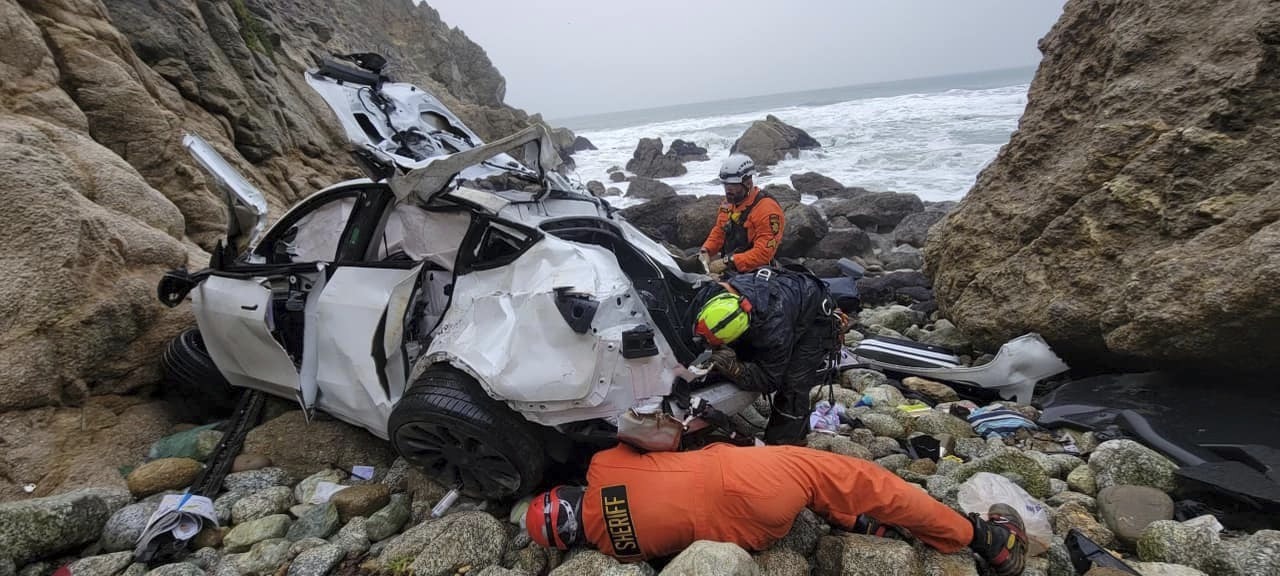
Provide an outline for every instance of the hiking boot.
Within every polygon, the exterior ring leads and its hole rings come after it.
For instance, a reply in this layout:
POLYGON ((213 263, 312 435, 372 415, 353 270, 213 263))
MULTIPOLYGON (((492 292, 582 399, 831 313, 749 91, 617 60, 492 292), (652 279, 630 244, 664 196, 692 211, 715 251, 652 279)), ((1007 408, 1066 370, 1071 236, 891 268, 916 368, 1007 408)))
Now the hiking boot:
POLYGON ((856 522, 850 531, 854 533, 899 540, 905 540, 905 537, 896 528, 882 523, 866 514, 858 515, 856 522))
POLYGON ((979 556, 983 558, 996 576, 1019 576, 1024 570, 1027 543, 1027 539, 1023 521, 1016 510, 1005 504, 997 504, 990 507, 985 522, 977 513, 970 513, 970 519, 974 526, 974 538, 970 546, 979 556))

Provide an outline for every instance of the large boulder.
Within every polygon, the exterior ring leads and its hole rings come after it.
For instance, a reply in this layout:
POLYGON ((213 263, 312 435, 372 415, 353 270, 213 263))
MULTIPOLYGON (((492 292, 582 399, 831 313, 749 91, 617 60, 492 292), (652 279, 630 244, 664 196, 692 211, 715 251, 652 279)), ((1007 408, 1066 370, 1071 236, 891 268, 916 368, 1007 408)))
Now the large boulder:
POLYGON ((668 197, 677 195, 673 187, 663 182, 645 177, 638 177, 632 179, 629 185, 625 197, 650 200, 668 197))
POLYGON ((818 243, 806 254, 812 258, 835 259, 858 256, 863 257, 870 256, 872 248, 871 240, 862 229, 853 226, 841 228, 831 227, 818 243))
POLYGON ((129 503, 130 497, 127 492, 120 490, 85 489, 54 496, 0 504, 0 553, 20 566, 37 559, 48 557, 96 541, 102 533, 104 526, 114 513, 129 503))
POLYGON ((670 146, 669 153, 675 155, 680 162, 701 161, 709 161, 707 149, 699 146, 695 143, 686 141, 679 139, 675 139, 670 146))
POLYGON ((889 233, 907 216, 925 210, 922 201, 914 194, 891 192, 874 192, 847 198, 831 198, 822 200, 819 204, 828 217, 843 216, 853 224, 867 230, 882 233, 889 233))
POLYGON ((572 144, 572 150, 575 152, 590 150, 596 150, 598 149, 590 140, 582 136, 578 135, 574 137, 572 144))
POLYGON ((793 173, 790 177, 790 181, 793 187, 802 194, 812 195, 820 198, 842 194, 845 187, 839 182, 831 178, 815 172, 805 172, 803 173, 793 173))
POLYGON ((782 206, 786 206, 792 203, 797 203, 801 202, 801 193, 786 184, 772 183, 763 187, 761 190, 772 197, 782 206))
POLYGON ((778 257, 796 257, 804 255, 828 233, 828 225, 819 211, 810 205, 796 203, 785 206, 784 213, 783 237, 777 253, 778 257))
MULTIPOLYGON (((678 224, 678 218, 672 218, 673 214, 679 215, 689 205, 696 203, 699 199, 692 195, 674 195, 653 199, 641 204, 623 209, 621 213, 625 219, 644 233, 652 238, 674 244, 679 244, 681 228, 678 224)), ((710 223, 706 229, 710 231, 710 223)), ((697 244, 701 243, 700 239, 697 244)))
POLYGON ((663 178, 684 175, 687 171, 679 157, 672 152, 663 153, 663 141, 659 138, 641 138, 631 158, 626 165, 626 170, 640 176, 650 178, 663 178))
POLYGON ((1098 489, 1105 489, 1112 486, 1125 485, 1147 486, 1167 493, 1173 491, 1177 486, 1176 471, 1177 465, 1162 455, 1133 440, 1117 439, 1102 443, 1090 456, 1089 466, 1094 472, 1098 489))
POLYGON ((764 121, 754 121, 737 141, 731 146, 731 152, 740 152, 750 156, 759 168, 775 164, 788 156, 797 156, 801 150, 821 148, 820 143, 803 130, 786 124, 773 115, 768 115, 764 121))
POLYGON ((760 567, 746 551, 736 544, 703 540, 694 542, 672 559, 659 575, 672 576, 758 576, 762 574, 760 567))
POLYGON ((1185 3, 1172 0, 1113 2, 1073 0, 1039 45, 1043 54, 1019 128, 954 212, 930 234, 926 259, 944 313, 988 348, 1029 331, 1039 332, 1070 365, 1167 366, 1171 363, 1249 371, 1276 370, 1280 356, 1256 351, 1280 347, 1280 146, 1280 106, 1276 105, 1275 45, 1280 33, 1280 3, 1185 3))
POLYGON ((676 214, 676 236, 673 241, 678 247, 685 248, 698 247, 704 242, 714 226, 723 200, 718 194, 699 197, 694 201, 683 205, 676 214))
POLYGON ((327 467, 349 470, 355 465, 373 466, 377 470, 387 470, 396 457, 389 443, 363 430, 336 420, 317 420, 307 423, 301 410, 292 410, 251 430, 246 437, 243 451, 263 455, 271 459, 275 466, 283 469, 299 479, 327 467))

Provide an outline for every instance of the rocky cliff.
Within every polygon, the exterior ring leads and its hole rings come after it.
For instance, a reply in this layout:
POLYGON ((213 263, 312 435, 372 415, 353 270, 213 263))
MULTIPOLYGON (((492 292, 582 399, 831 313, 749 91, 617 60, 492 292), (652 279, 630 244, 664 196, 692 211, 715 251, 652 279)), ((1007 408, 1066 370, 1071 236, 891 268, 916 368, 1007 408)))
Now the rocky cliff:
POLYGON ((0 270, 0 411, 78 402, 89 394, 128 392, 157 380, 156 354, 171 335, 190 321, 188 311, 163 309, 154 298, 154 285, 163 269, 186 264, 201 266, 221 233, 225 216, 219 198, 179 144, 183 132, 196 132, 211 142, 265 191, 275 214, 318 187, 355 173, 330 112, 305 84, 301 72, 321 53, 376 50, 390 57, 395 77, 430 89, 486 139, 504 135, 527 125, 526 114, 503 104, 505 82, 480 47, 442 21, 434 9, 405 0, 0 0, 0 159, 0 199, 6 224, 0 231, 0 270))
POLYGON ((1280 345, 1280 40, 1280 3, 1264 0, 1220 2, 1070 0, 1060 21, 1040 43, 1043 54, 1019 128, 956 210, 932 231, 925 256, 943 312, 982 344, 993 345, 1027 331, 1038 331, 1076 364, 1096 363, 1150 365, 1177 362, 1261 370, 1280 366, 1280 356, 1267 352, 1280 345))

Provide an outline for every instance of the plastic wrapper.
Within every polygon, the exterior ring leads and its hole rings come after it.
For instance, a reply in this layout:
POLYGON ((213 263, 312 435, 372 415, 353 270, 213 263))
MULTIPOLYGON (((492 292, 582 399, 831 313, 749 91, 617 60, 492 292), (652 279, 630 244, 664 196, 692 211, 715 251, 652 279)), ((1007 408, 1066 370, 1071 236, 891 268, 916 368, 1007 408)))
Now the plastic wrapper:
POLYGON ((1022 518, 1028 538, 1028 554, 1032 556, 1042 554, 1050 546, 1053 534, 1047 506, 1036 499, 1009 479, 996 474, 982 472, 974 475, 960 486, 958 494, 959 505, 967 513, 979 513, 985 520, 988 509, 993 505, 1000 503, 1006 504, 1018 511, 1022 518))

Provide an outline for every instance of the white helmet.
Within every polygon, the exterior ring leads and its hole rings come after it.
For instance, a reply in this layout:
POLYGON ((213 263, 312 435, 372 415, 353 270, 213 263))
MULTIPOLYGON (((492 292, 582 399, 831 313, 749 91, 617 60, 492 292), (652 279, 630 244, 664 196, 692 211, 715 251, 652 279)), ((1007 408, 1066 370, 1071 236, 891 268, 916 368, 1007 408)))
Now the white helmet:
POLYGON ((754 177, 755 171, 754 161, 747 155, 739 153, 735 153, 728 156, 722 163, 719 172, 719 179, 721 183, 728 184, 740 184, 744 178, 754 177))

